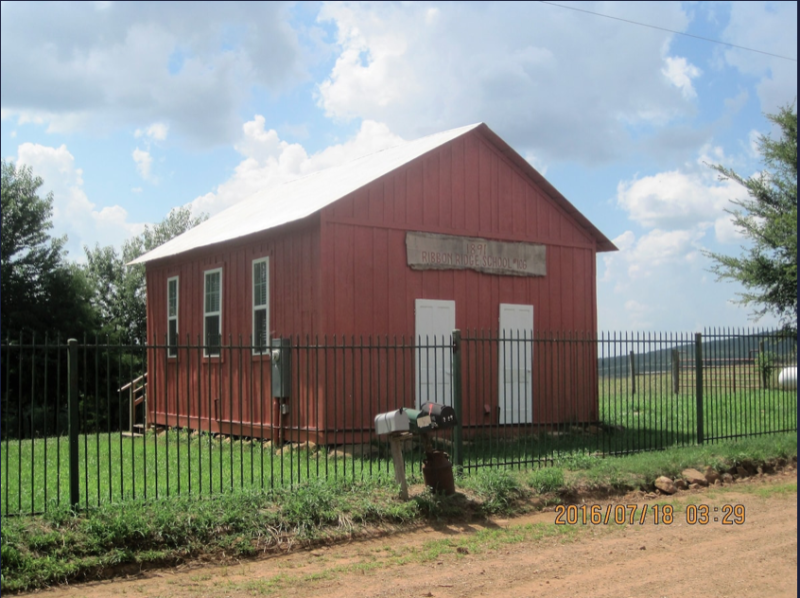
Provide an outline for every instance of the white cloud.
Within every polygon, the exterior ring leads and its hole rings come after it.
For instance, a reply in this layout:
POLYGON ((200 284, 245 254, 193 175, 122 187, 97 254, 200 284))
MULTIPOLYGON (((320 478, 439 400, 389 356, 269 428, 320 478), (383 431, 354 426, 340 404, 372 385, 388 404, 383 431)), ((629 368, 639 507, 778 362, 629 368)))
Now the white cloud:
POLYGON ((730 201, 747 197, 746 190, 740 185, 730 180, 718 180, 717 173, 705 164, 711 162, 721 162, 704 154, 700 159, 699 164, 688 164, 683 168, 620 182, 617 189, 617 204, 628 213, 631 220, 645 227, 682 228, 712 223, 723 214, 725 209, 732 207, 730 201))
POLYGON ((132 153, 132 157, 136 165, 137 171, 143 179, 153 182, 154 180, 151 173, 152 161, 152 157, 148 151, 137 148, 132 153))
POLYGON ((160 141, 166 140, 169 128, 168 124, 162 123, 154 123, 144 129, 138 128, 133 135, 137 138, 143 137, 143 136, 153 140, 160 141))
MULTIPOLYGON (((590 163, 609 160, 632 149, 630 126, 662 124, 694 109, 688 99, 695 67, 675 58, 671 72, 678 87, 661 73, 672 36, 603 19, 588 19, 583 15, 538 3, 438 3, 434 19, 427 4, 408 3, 324 4, 318 19, 336 26, 339 53, 328 78, 319 85, 319 104, 331 119, 363 118, 383 122, 404 137, 410 138, 483 120, 519 151, 532 153, 544 161, 575 160, 590 163)), ((682 29, 689 22, 679 3, 604 3, 606 11, 682 29)))
MULTIPOLYGON (((118 127, 141 127, 151 122, 166 125, 183 137, 205 145, 232 142, 239 126, 238 110, 254 88, 276 92, 301 79, 303 68, 297 35, 291 26, 286 3, 205 3, 200 10, 187 10, 184 3, 161 2, 157 4, 121 3, 99 6, 86 3, 66 4, 52 3, 44 10, 36 3, 4 3, 1 34, 0 93, 2 108, 22 121, 46 123, 49 131, 104 131, 118 127)), ((153 131, 154 140, 167 131, 153 131)))
MULTIPOLYGON (((797 2, 731 2, 730 20, 722 36, 723 40, 739 45, 797 59, 797 2)), ((739 49, 732 48, 724 50, 725 60, 744 74, 758 78, 757 91, 763 112, 771 114, 797 97, 797 62, 739 49)))
POLYGON ((613 240, 620 251, 603 255, 604 271, 601 277, 601 282, 613 282, 617 291, 622 291, 644 279, 657 278, 664 265, 694 263, 700 254, 701 242, 705 234, 705 228, 699 226, 688 230, 664 231, 656 228, 637 238, 633 231, 627 231, 613 240))
POLYGON ((718 242, 724 244, 741 244, 745 239, 742 230, 734 225, 732 215, 726 213, 725 215, 721 216, 714 221, 714 225, 715 237, 718 242))
POLYGON ((197 198, 191 203, 195 213, 202 212, 214 214, 260 190, 272 188, 316 171, 346 163, 359 157, 401 143, 402 139, 391 132, 386 125, 365 120, 354 137, 340 144, 332 145, 317 153, 309 155, 302 145, 281 140, 275 130, 265 128, 265 118, 258 114, 242 126, 242 135, 235 148, 244 158, 236 168, 232 177, 220 185, 213 191, 197 198))
MULTIPOLYGON (((707 165, 717 163, 741 165, 748 162, 749 149, 743 146, 739 155, 728 156, 719 146, 706 145, 700 149, 699 158, 676 169, 623 181, 618 184, 617 204, 627 215, 633 226, 613 240, 619 252, 602 254, 602 266, 598 271, 598 311, 601 327, 653 330, 672 330, 690 323, 699 331, 705 326, 748 325, 749 309, 730 302, 742 288, 737 284, 723 284, 708 274, 713 262, 704 252, 708 249, 725 254, 735 254, 730 245, 741 246, 747 242, 732 222, 732 215, 725 211, 736 207, 729 201, 748 198, 746 189, 735 182, 718 179, 718 173, 707 165)), ((774 317, 761 320, 759 324, 769 326, 775 324, 774 317)))
POLYGON ((701 73, 700 69, 689 63, 682 57, 665 57, 666 66, 661 71, 673 85, 681 90, 682 95, 686 99, 693 99, 697 95, 691 80, 697 78, 701 73))
POLYGON ((16 160, 18 164, 31 166, 33 173, 43 179, 43 184, 40 190, 41 195, 53 192, 53 223, 56 230, 67 233, 68 237, 67 247, 71 260, 84 261, 83 245, 96 242, 102 245, 112 245, 119 247, 124 239, 140 233, 143 229, 143 224, 128 222, 128 212, 119 205, 99 207, 90 201, 83 189, 83 170, 76 167, 74 158, 65 145, 55 148, 32 143, 24 143, 19 146, 16 160))

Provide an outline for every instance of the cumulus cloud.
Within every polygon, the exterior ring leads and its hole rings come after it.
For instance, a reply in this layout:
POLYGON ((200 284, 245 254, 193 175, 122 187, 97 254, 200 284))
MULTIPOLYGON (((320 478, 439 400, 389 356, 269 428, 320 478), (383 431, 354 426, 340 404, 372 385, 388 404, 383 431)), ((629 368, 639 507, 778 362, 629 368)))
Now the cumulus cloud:
POLYGON ((359 157, 402 143, 402 139, 391 132, 385 124, 365 120, 358 131, 351 139, 339 144, 332 145, 321 151, 309 155, 303 145, 282 140, 274 129, 266 129, 266 121, 262 115, 257 115, 243 125, 241 137, 235 147, 244 158, 235 169, 234 175, 211 192, 197 198, 191 202, 194 213, 203 212, 214 214, 260 190, 272 188, 316 171, 346 163, 359 157))
POLYGON ((166 140, 169 128, 167 124, 158 122, 160 123, 154 123, 143 129, 138 127, 133 135, 137 138, 144 137, 157 141, 162 141, 166 140))
POLYGON ((144 131, 154 139, 166 136, 167 126, 196 143, 214 144, 232 141, 238 129, 238 108, 254 86, 277 92, 303 75, 297 35, 290 26, 285 3, 208 3, 190 10, 184 3, 155 3, 112 3, 100 9, 89 3, 66 4, 52 3, 43 11, 37 3, 3 3, 0 74, 0 97, 3 109, 23 122, 46 122, 50 131, 69 131, 157 123, 144 131))
POLYGON ((726 162, 718 148, 705 148, 696 163, 685 165, 681 168, 619 182, 617 190, 617 204, 626 211, 630 219, 644 227, 681 228, 712 223, 725 213, 725 209, 732 207, 729 201, 747 198, 746 188, 730 180, 718 180, 717 173, 706 164, 726 162))
POLYGON ((142 150, 137 147, 132 153, 132 157, 136 165, 137 171, 143 179, 147 180, 152 182, 154 180, 151 173, 152 161, 152 157, 148 151, 142 150))
MULTIPOLYGON (((565 160, 595 163, 609 160, 631 149, 630 126, 663 124, 692 110, 690 81, 700 72, 681 58, 668 58, 670 78, 662 73, 672 36, 535 3, 444 3, 435 5, 411 3, 334 4, 324 4, 318 19, 336 27, 339 54, 328 78, 319 85, 319 104, 330 118, 341 119, 363 118, 383 122, 399 134, 408 138, 484 120, 514 147, 547 162, 565 160)), ((611 3, 604 3, 604 11, 680 29, 689 22, 679 3, 611 3)))
POLYGON ((81 261, 85 259, 83 245, 96 242, 102 245, 120 246, 122 240, 140 233, 143 229, 143 224, 129 222, 127 210, 118 205, 99 207, 89 200, 83 188, 83 171, 76 166, 74 157, 64 144, 57 148, 31 143, 24 143, 19 146, 16 161, 20 165, 29 165, 35 175, 43 178, 43 184, 40 190, 41 194, 53 193, 53 223, 56 230, 64 232, 68 235, 67 247, 71 259, 81 261))
POLYGON ((701 75, 700 69, 689 63, 684 57, 668 57, 664 60, 666 64, 662 72, 672 84, 680 90, 684 98, 689 99, 695 98, 697 94, 691 81, 701 75))
POLYGON ((690 229, 669 231, 654 229, 638 236, 630 230, 613 239, 620 252, 603 254, 601 273, 598 283, 598 313, 602 328, 626 330, 665 330, 674 332, 677 325, 685 332, 701 331, 704 326, 727 325, 745 322, 747 311, 729 302, 736 290, 716 283, 707 273, 710 263, 702 253, 707 229, 699 226, 690 229))
MULTIPOLYGON (((721 39, 743 46, 758 49, 775 54, 797 58, 797 2, 732 2, 730 19, 721 39)), ((759 79, 757 90, 763 112, 771 114, 797 97, 797 62, 732 48, 724 50, 724 60, 745 74, 759 79)))
MULTIPOLYGON (((651 330, 670 329, 672 322, 685 321, 685 314, 692 314, 696 331, 705 326, 747 324, 748 310, 729 301, 742 287, 737 284, 721 284, 708 274, 713 261, 706 255, 705 250, 731 254, 746 241, 726 210, 737 207, 730 201, 745 199, 749 195, 744 187, 730 180, 719 180, 718 173, 707 165, 718 163, 736 165, 737 169, 751 161, 750 148, 742 145, 740 154, 727 156, 719 146, 707 145, 700 150, 698 159, 671 170, 621 181, 617 190, 617 205, 627 216, 632 227, 613 240, 619 252, 602 254, 602 267, 598 269, 599 316, 605 326, 651 330)), ((759 323, 768 326, 775 322, 767 317, 759 323)))
POLYGON ((613 240, 620 251, 603 255, 604 267, 602 282, 615 282, 617 291, 628 289, 632 282, 653 277, 659 275, 660 267, 669 264, 686 264, 696 262, 700 254, 701 242, 705 234, 705 226, 698 226, 691 229, 667 231, 656 229, 649 231, 638 238, 632 231, 627 231, 613 240))

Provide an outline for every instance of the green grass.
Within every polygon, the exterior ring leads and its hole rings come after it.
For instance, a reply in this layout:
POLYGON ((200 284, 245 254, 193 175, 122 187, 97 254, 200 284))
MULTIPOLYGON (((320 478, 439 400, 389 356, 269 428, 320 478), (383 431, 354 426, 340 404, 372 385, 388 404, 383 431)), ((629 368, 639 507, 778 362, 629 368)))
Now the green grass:
MULTIPOLYGON (((526 501, 535 493, 549 493, 556 498, 576 487, 619 485, 647 489, 654 478, 679 472, 682 468, 712 466, 719 469, 741 463, 796 455, 797 437, 791 433, 624 457, 567 459, 558 467, 529 471, 483 470, 456 478, 460 492, 450 498, 425 492, 405 502, 398 499, 398 488, 385 473, 361 482, 313 478, 290 487, 277 487, 271 490, 243 490, 206 497, 186 496, 144 500, 129 500, 122 504, 106 504, 75 512, 63 506, 55 506, 39 517, 4 517, 0 545, 3 568, 0 588, 3 592, 35 589, 63 582, 101 577, 118 565, 171 564, 202 556, 239 559, 275 549, 280 544, 328 543, 374 526, 395 527, 425 520, 469 521, 470 517, 491 514, 508 516, 526 508, 526 501)), ((489 530, 455 539, 430 543, 419 553, 395 553, 390 550, 373 561, 355 565, 366 571, 386 563, 423 563, 464 546, 471 554, 493 549, 503 544, 574 533, 575 526, 536 526, 502 531, 489 530)), ((286 576, 247 590, 270 593, 293 579, 286 576)), ((772 493, 796 494, 796 483, 776 485, 772 493)), ((736 484, 736 492, 746 488, 736 484)))
MULTIPOLYGON (((140 498, 156 498, 180 495, 210 495, 270 489, 293 485, 318 478, 355 481, 394 473, 386 442, 377 441, 378 452, 374 458, 349 457, 333 459, 324 451, 287 451, 283 454, 244 439, 229 440, 205 434, 196 435, 187 431, 172 430, 159 436, 149 433, 144 437, 133 439, 114 434, 80 436, 80 503, 83 507, 140 498)), ((668 375, 653 375, 639 382, 636 395, 630 395, 630 381, 624 378, 602 378, 600 388, 600 426, 562 425, 555 429, 535 425, 525 429, 497 428, 465 431, 464 462, 466 469, 556 463, 567 469, 580 469, 582 461, 591 464, 594 454, 622 454, 697 444, 696 398, 689 394, 672 395, 668 375)), ((58 503, 69 502, 68 445, 66 437, 33 440, 7 440, 0 443, 0 514, 40 513, 58 503)), ((704 441, 711 444, 722 439, 752 436, 797 428, 797 394, 793 391, 748 389, 730 392, 715 382, 706 387, 704 405, 704 441)), ((418 451, 406 455, 409 471, 418 473, 422 454, 418 451)))
MULTIPOLYGON (((639 381, 636 394, 630 394, 630 383, 625 379, 603 378, 600 387, 599 416, 600 425, 596 429, 581 425, 565 424, 555 427, 533 425, 523 432, 510 428, 495 427, 479 430, 468 441, 464 451, 464 464, 478 466, 496 464, 509 465, 561 459, 564 454, 588 453, 619 454, 697 444, 698 437, 696 397, 687 390, 675 396, 668 387, 669 376, 655 375, 639 381)), ((703 413, 703 433, 705 442, 797 430, 797 395, 795 391, 749 389, 736 391, 712 383, 704 390, 703 413)))
MULTIPOLYGON (((131 438, 113 434, 79 436, 80 505, 84 507, 142 498, 147 499, 181 495, 212 495, 265 490, 289 486, 316 479, 351 481, 394 475, 391 460, 385 457, 389 447, 382 447, 375 458, 331 457, 323 450, 292 450, 276 451, 257 442, 227 439, 206 434, 194 435, 186 431, 171 430, 157 436, 151 432, 143 437, 131 438)), ((56 438, 0 442, 0 461, 2 468, 0 479, 0 514, 41 513, 58 503, 69 504, 68 438, 56 438)))
POLYGON ((589 457, 589 462, 579 469, 570 472, 566 479, 567 486, 601 486, 615 488, 622 491, 649 487, 659 475, 675 476, 688 467, 703 469, 707 465, 719 470, 747 461, 759 462, 778 457, 786 458, 797 454, 797 435, 784 433, 710 444, 688 448, 673 448, 661 451, 654 451, 612 458, 589 457))
POLYGON ((294 542, 349 535, 358 525, 388 523, 399 524, 419 517, 416 503, 397 501, 395 485, 385 481, 362 484, 336 483, 314 480, 292 489, 285 488, 266 493, 240 493, 204 498, 176 497, 151 501, 130 501, 121 508, 117 505, 103 505, 78 514, 62 507, 55 508, 42 517, 21 517, 4 519, 2 533, 3 591, 40 587, 82 577, 98 569, 126 563, 171 562, 201 554, 224 554, 230 557, 252 556, 288 540, 294 542))

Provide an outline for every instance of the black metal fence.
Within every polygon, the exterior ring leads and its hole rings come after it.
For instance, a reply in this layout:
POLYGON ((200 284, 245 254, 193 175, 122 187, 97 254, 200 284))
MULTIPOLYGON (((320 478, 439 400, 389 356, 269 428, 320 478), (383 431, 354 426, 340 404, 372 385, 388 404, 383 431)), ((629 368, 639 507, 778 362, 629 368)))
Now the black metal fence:
MULTIPOLYGON (((460 425, 435 435, 433 443, 447 451, 458 469, 544 465, 585 455, 612 455, 797 430, 797 391, 779 384, 780 371, 797 363, 795 338, 768 331, 708 330, 701 334, 606 334, 458 332, 447 338, 285 338, 281 357, 230 338, 214 356, 200 342, 155 346, 123 346, 95 341, 21 339, 1 345, 0 504, 3 515, 43 512, 55 504, 70 504, 80 508, 102 503, 183 494, 200 495, 271 488, 319 477, 350 479, 394 475, 388 442, 373 433, 375 415, 431 401, 454 406, 460 425)), ((418 475, 423 453, 418 437, 405 440, 405 459, 411 475, 418 475)))

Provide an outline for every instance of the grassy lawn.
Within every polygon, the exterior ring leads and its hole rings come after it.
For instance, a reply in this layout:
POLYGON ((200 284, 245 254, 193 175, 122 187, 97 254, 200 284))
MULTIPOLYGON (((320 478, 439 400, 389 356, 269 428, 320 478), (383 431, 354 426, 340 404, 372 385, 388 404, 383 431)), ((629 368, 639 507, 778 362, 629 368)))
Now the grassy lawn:
MULTIPOLYGON (((368 456, 331 457, 326 450, 284 448, 281 452, 259 442, 194 434, 187 430, 171 430, 136 438, 123 437, 118 433, 80 436, 80 502, 83 507, 139 498, 150 499, 179 495, 198 496, 280 488, 319 478, 353 482, 377 477, 393 478, 393 469, 386 441, 375 441, 368 456)), ((464 464, 467 470, 489 466, 520 466, 581 460, 588 455, 611 455, 697 444, 697 409, 695 396, 686 390, 673 395, 669 376, 657 375, 639 380, 636 394, 631 394, 630 381, 624 378, 601 378, 600 426, 564 425, 554 428, 534 425, 516 429, 497 427, 469 431, 464 447, 464 464)), ((68 443, 65 437, 32 440, 4 440, 0 445, 0 510, 1 514, 38 513, 69 502, 68 443)), ((710 443, 729 438, 741 438, 797 429, 797 396, 795 391, 748 389, 733 391, 715 383, 707 385, 703 406, 705 442, 710 443)), ((422 455, 418 447, 406 455, 409 476, 418 476, 422 455)), ((443 448, 452 453, 451 445, 444 443, 443 448)))
MULTIPOLYGON (((123 437, 119 433, 79 436, 80 497, 81 507, 141 498, 146 499, 183 495, 193 496, 248 491, 261 491, 298 484, 311 479, 324 478, 342 482, 394 475, 387 447, 376 450, 373 458, 329 456, 325 450, 293 449, 289 446, 281 451, 259 442, 193 434, 186 430, 168 430, 157 435, 151 432, 138 438, 123 437)), ((2 514, 39 513, 52 508, 56 503, 69 504, 68 438, 56 438, 3 442, 0 451, 2 467, 0 502, 2 514)))
MULTIPOLYGON (((646 378, 638 383, 637 394, 630 394, 629 380, 623 379, 601 379, 599 417, 601 425, 597 427, 578 426, 568 424, 553 428, 534 424, 521 430, 496 426, 478 430, 465 444, 464 464, 477 467, 494 464, 525 464, 556 460, 575 453, 621 454, 697 444, 698 436, 697 405, 695 395, 685 390, 673 395, 669 376, 659 375, 646 378)), ((755 436, 797 429, 797 391, 772 389, 744 389, 733 392, 716 385, 709 385, 704 389, 703 412, 704 442, 755 436)))

